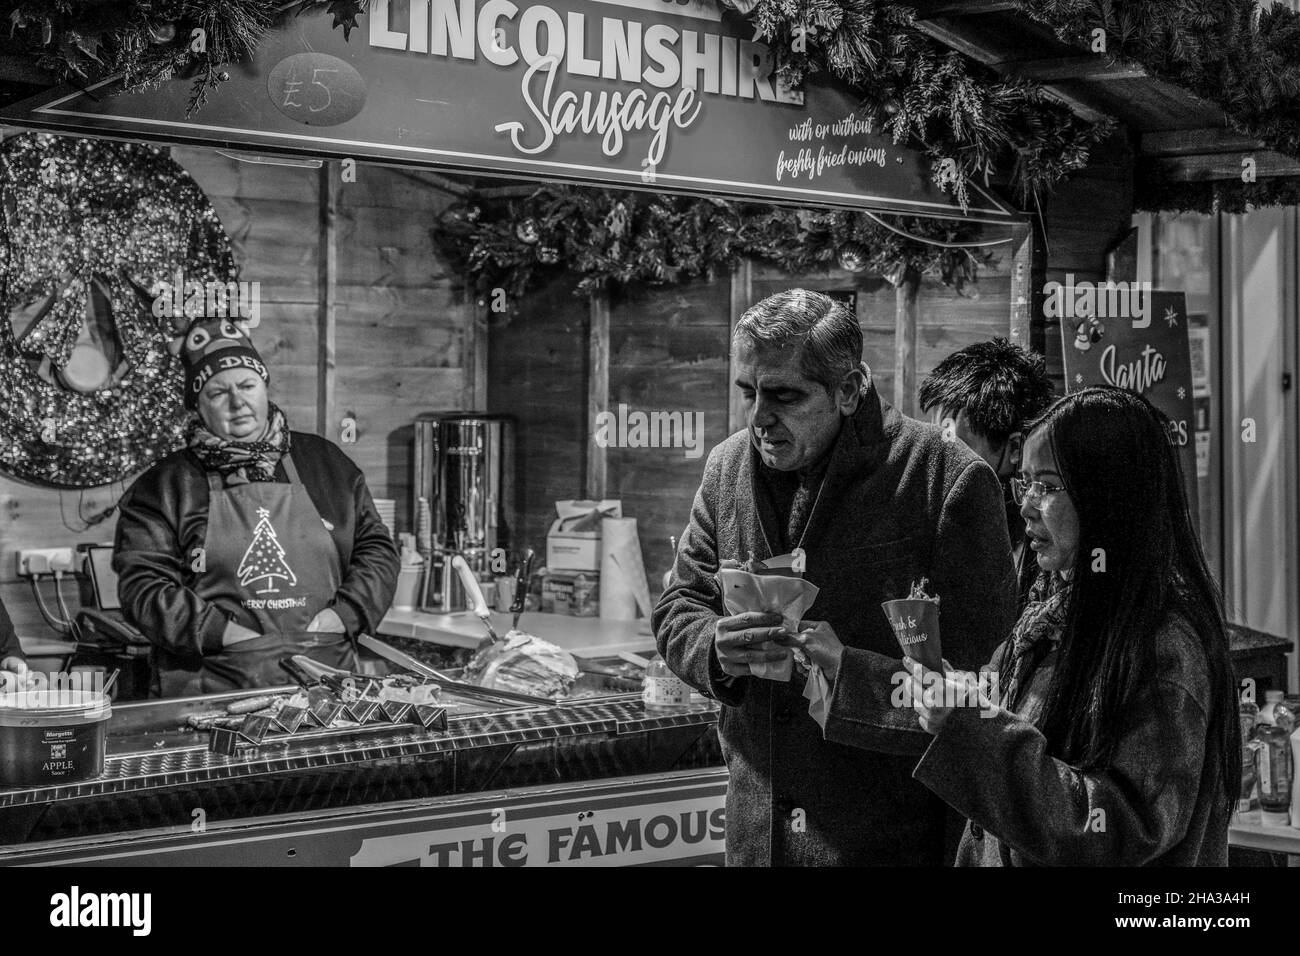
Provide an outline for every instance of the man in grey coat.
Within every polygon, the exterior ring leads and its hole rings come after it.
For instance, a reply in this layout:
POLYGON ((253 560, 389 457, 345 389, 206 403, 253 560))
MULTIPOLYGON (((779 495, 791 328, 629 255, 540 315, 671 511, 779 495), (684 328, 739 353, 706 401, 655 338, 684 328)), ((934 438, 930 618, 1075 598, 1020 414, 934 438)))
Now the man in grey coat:
POLYGON ((944 656, 956 667, 975 670, 1007 635, 1014 620, 1015 578, 998 480, 989 466, 960 442, 943 440, 942 429, 907 418, 880 400, 862 360, 862 334, 854 316, 824 294, 792 289, 756 304, 739 321, 732 344, 737 387, 743 392, 748 426, 711 451, 668 585, 653 614, 657 645, 671 669, 692 686, 723 704, 718 731, 730 774, 726 816, 728 865, 938 865, 951 860, 959 830, 942 802, 911 777, 925 742, 911 707, 881 707, 891 696, 865 650, 902 658, 880 604, 906 594, 924 576, 941 599, 941 639, 944 656), (805 616, 797 643, 818 651, 832 685, 825 731, 809 713, 802 675, 785 682, 750 676, 750 663, 782 661, 795 643, 772 614, 726 615, 715 575, 721 563, 788 554, 799 547, 805 557, 804 577, 821 590, 805 616))

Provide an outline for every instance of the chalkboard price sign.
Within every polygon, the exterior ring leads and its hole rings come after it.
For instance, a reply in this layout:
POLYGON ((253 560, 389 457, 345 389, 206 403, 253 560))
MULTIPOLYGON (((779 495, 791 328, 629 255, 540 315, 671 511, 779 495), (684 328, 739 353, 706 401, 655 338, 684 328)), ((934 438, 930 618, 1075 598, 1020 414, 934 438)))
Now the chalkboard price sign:
POLYGON ((345 60, 324 53, 304 52, 288 56, 274 66, 268 77, 268 94, 272 102, 281 113, 304 125, 322 127, 339 125, 355 117, 363 108, 366 97, 365 83, 359 72, 345 60))

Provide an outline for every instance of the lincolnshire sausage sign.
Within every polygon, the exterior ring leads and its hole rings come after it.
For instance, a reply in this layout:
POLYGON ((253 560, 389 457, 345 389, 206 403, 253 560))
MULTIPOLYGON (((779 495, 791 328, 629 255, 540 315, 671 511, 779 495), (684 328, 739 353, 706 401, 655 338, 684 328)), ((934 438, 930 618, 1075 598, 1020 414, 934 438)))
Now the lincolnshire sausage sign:
MULTIPOLYGON (((260 45, 252 62, 231 67, 230 76, 195 114, 186 116, 192 82, 178 78, 149 91, 126 93, 112 80, 83 92, 63 90, 0 111, 0 118, 15 124, 167 141, 227 145, 261 151, 389 161, 507 175, 860 208, 919 215, 964 217, 953 199, 932 182, 931 161, 875 126, 852 94, 823 77, 812 77, 796 90, 774 73, 772 50, 755 38, 748 20, 710 0, 373 0, 350 41, 323 15, 286 16, 260 45)), ((972 190, 968 220, 1005 223, 1018 216, 989 195, 972 190)))

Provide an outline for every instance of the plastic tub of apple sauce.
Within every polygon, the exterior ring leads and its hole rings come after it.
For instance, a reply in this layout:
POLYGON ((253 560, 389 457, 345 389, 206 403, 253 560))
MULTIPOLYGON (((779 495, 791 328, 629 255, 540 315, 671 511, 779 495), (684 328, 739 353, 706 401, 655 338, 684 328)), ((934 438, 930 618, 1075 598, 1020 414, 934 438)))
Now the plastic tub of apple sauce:
POLYGON ((44 786, 78 782, 98 777, 103 771, 108 723, 111 717, 111 702, 106 695, 92 691, 57 688, 0 693, 0 787, 44 786))

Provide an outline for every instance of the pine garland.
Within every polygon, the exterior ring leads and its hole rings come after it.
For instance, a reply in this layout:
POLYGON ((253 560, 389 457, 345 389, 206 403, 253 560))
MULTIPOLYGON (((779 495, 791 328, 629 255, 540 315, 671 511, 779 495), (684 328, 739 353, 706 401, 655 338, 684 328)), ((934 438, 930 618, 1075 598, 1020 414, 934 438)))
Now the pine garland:
POLYGON ((1013 193, 1023 206, 1029 206, 1071 173, 1085 167, 1091 149, 1114 130, 1113 122, 1087 123, 1045 96, 1040 86, 1026 81, 1008 81, 930 38, 913 26, 914 10, 902 4, 875 0, 759 0, 752 13, 757 34, 774 50, 778 71, 796 85, 806 76, 823 71, 853 86, 865 99, 864 105, 897 142, 910 141, 923 147, 931 159, 933 180, 967 207, 970 181, 989 185, 999 169, 1006 169, 1013 193))
MULTIPOLYGON (((1275 2, 1267 8, 1252 0, 1018 0, 1025 14, 1052 27, 1061 40, 1089 49, 1094 28, 1104 29, 1107 39, 1106 56, 1141 64, 1146 70, 1222 107, 1231 128, 1285 155, 1300 158, 1300 13, 1275 2)), ((1155 211, 1242 211, 1249 206, 1291 204, 1300 189, 1300 180, 1289 178, 1255 182, 1173 183, 1154 175, 1155 164, 1144 164, 1138 171, 1138 206, 1155 211)))
MULTIPOLYGON (((978 269, 993 256, 977 250, 945 249, 910 240, 884 228, 860 212, 784 208, 701 198, 547 185, 518 202, 449 207, 434 230, 434 239, 473 274, 480 296, 502 288, 516 302, 529 290, 565 271, 581 276, 574 293, 581 296, 606 286, 664 285, 726 271, 743 256, 764 260, 793 273, 823 272, 837 266, 882 274, 895 283, 907 272, 935 275, 962 295, 977 298, 978 269)), ((890 223, 910 234, 944 242, 970 242, 980 227, 952 220, 904 218, 890 223)))

